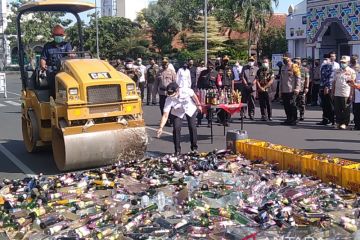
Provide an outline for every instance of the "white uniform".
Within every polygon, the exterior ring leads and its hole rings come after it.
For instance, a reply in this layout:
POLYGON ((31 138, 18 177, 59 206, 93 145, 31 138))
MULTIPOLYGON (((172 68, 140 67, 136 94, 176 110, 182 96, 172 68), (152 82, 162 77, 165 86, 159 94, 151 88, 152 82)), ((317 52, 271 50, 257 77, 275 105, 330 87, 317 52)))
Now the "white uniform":
POLYGON ((185 114, 191 117, 194 115, 197 110, 196 104, 195 103, 192 98, 195 94, 193 90, 189 88, 180 88, 179 90, 179 94, 176 98, 171 97, 167 97, 164 108, 164 112, 168 114, 171 110, 171 114, 180 118, 184 118, 185 114))
POLYGON ((180 88, 191 88, 191 74, 189 70, 190 69, 186 69, 180 68, 177 73, 176 82, 178 84, 180 88))

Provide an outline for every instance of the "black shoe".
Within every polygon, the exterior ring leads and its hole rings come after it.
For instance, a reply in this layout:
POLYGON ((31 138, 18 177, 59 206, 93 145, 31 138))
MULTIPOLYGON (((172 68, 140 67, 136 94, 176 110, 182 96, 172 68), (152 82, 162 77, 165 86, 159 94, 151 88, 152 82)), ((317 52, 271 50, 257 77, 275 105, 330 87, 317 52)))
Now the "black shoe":
POLYGON ((148 106, 151 104, 148 102, 145 104, 148 106))
POLYGON ((325 126, 331 123, 328 121, 323 121, 325 120, 322 121, 315 124, 318 125, 323 125, 325 126))
POLYGON ((289 126, 296 126, 297 125, 297 121, 291 121, 293 122, 289 122, 288 125, 289 126))
POLYGON ((283 122, 281 122, 281 125, 285 125, 285 126, 289 125, 290 121, 286 120, 283 122))
POLYGON ((211 124, 209 124, 208 123, 207 128, 211 128, 211 124))
POLYGON ((158 103, 153 102, 152 105, 156 105, 158 103))
POLYGON ((267 121, 267 120, 266 116, 262 116, 261 121, 267 121))
POLYGON ((254 120, 255 120, 253 116, 250 116, 249 119, 253 121, 254 120))
POLYGON ((197 146, 195 147, 191 147, 191 151, 196 152, 198 151, 198 147, 197 146))
POLYGON ((272 121, 274 120, 270 117, 269 116, 268 121, 272 121))
POLYGON ((176 152, 175 151, 174 156, 180 156, 181 154, 181 152, 176 152))
POLYGON ((304 117, 300 117, 299 120, 300 121, 304 121, 304 117))

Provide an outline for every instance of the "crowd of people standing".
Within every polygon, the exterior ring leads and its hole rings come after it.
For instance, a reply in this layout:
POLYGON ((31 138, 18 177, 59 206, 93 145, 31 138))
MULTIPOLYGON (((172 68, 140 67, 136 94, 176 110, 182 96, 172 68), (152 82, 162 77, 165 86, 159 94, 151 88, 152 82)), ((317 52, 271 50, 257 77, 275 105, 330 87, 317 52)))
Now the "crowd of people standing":
MULTIPOLYGON (((191 134, 192 148, 196 150, 196 127, 202 124, 203 113, 198 105, 200 104, 195 94, 198 89, 211 89, 235 91, 240 91, 242 95, 242 102, 247 104, 247 117, 251 120, 255 120, 255 107, 258 99, 262 121, 273 121, 272 102, 280 99, 285 111, 286 119, 280 124, 293 126, 305 120, 306 105, 316 106, 320 104, 324 115, 318 125, 333 125, 338 129, 347 129, 350 123, 350 112, 352 106, 354 117, 354 130, 360 130, 360 66, 358 62, 358 56, 341 56, 339 64, 335 51, 324 55, 322 64, 318 58, 312 62, 307 59, 293 58, 288 54, 284 54, 283 61, 277 63, 278 71, 276 75, 271 66, 271 61, 267 56, 258 61, 255 56, 250 56, 246 64, 242 66, 238 61, 232 65, 228 56, 208 61, 206 65, 201 60, 196 67, 193 60, 186 61, 177 71, 166 56, 161 61, 160 67, 155 60, 150 58, 146 67, 140 58, 135 61, 128 59, 123 63, 117 61, 112 64, 120 71, 126 74, 136 82, 141 94, 142 101, 149 105, 156 105, 159 98, 160 111, 162 116, 166 116, 164 126, 173 126, 174 140, 176 152, 180 152, 179 139, 181 124, 180 120, 186 116, 191 134), (275 99, 272 99, 272 89, 276 89, 275 99), (177 107, 181 106, 183 113, 177 107), (172 94, 177 98, 171 98, 172 94)), ((225 125, 229 125, 230 115, 221 110, 218 114, 218 121, 225 125)))

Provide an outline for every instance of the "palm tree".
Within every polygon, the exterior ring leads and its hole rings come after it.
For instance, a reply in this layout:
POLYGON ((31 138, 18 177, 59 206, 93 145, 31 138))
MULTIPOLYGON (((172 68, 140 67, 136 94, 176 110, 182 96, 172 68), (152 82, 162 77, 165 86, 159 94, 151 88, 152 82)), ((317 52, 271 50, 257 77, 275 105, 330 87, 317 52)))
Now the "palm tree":
POLYGON ((265 28, 267 22, 274 12, 273 3, 278 6, 280 0, 240 0, 240 4, 242 12, 244 18, 245 26, 248 31, 249 35, 248 44, 249 50, 249 55, 251 55, 251 47, 254 42, 257 43, 260 34, 263 28, 265 28), (253 38, 255 41, 253 42, 253 38))

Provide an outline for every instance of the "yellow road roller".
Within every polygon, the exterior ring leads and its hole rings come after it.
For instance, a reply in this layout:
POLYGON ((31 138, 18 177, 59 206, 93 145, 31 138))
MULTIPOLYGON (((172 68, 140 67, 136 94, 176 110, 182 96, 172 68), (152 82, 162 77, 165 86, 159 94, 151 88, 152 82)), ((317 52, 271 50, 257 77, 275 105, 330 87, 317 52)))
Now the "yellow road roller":
POLYGON ((64 0, 45 0, 26 3, 19 8, 17 20, 19 55, 19 61, 22 84, 22 126, 23 138, 27 151, 31 153, 36 152, 40 146, 52 144, 53 156, 59 170, 63 171, 96 167, 111 164, 123 159, 143 156, 147 146, 147 137, 143 116, 141 99, 138 95, 135 82, 123 74, 115 70, 108 62, 92 58, 87 53, 83 52, 83 39, 82 28, 79 13, 95 8, 94 4, 85 2, 64 0), (24 64, 25 53, 22 40, 21 19, 23 15, 36 12, 64 12, 73 14, 77 20, 78 31, 80 43, 78 47, 79 51, 68 54, 58 63, 59 69, 52 79, 48 76, 44 76, 39 69, 30 69, 24 64), (56 89, 50 89, 53 84, 56 89), (52 85, 48 83, 54 81, 52 85))

